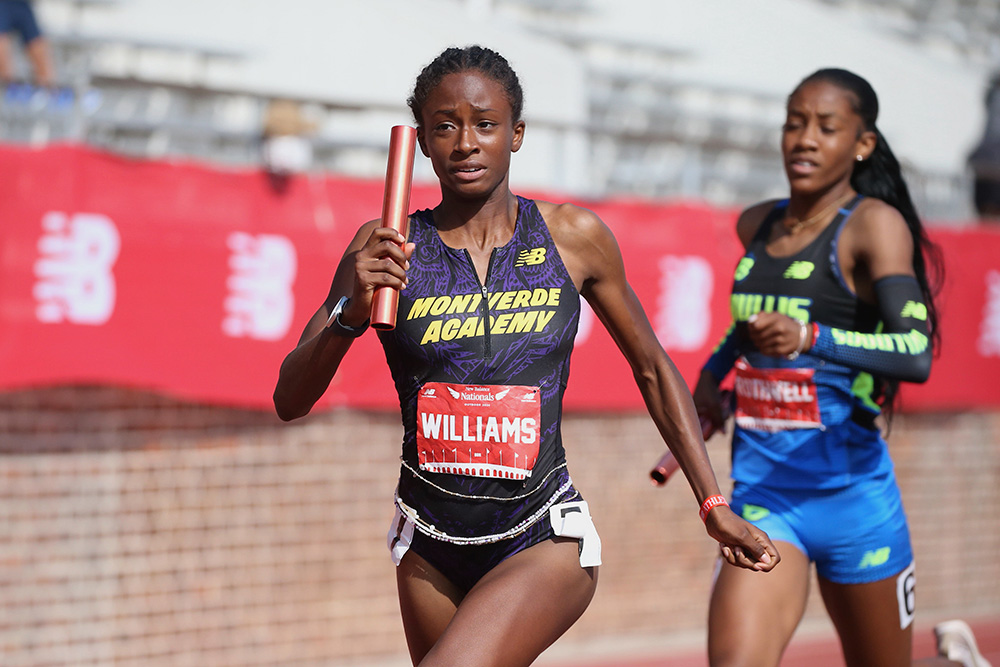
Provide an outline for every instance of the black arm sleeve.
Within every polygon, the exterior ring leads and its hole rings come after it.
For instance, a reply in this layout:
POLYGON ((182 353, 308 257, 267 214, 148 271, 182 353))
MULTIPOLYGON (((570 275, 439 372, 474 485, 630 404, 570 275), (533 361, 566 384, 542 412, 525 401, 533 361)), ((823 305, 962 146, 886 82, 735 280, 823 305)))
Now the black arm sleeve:
POLYGON ((879 333, 867 333, 843 330, 818 324, 817 333, 809 353, 818 357, 890 379, 912 382, 924 382, 929 377, 932 353, 929 336, 927 310, 919 284, 913 276, 895 275, 880 279, 874 286, 882 321, 879 333))

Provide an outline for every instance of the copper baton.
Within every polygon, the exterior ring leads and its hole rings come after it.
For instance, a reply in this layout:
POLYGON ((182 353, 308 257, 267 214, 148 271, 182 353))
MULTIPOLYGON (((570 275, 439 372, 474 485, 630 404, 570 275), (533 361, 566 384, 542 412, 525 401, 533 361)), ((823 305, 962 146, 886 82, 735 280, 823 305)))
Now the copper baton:
MULTIPOLYGON (((408 230, 408 213, 416 140, 416 129, 410 126, 400 125, 391 128, 381 221, 381 226, 395 229, 406 239, 408 230)), ((391 287, 385 286, 377 289, 373 298, 371 318, 371 326, 377 329, 388 330, 395 328, 398 300, 398 291, 391 287)))

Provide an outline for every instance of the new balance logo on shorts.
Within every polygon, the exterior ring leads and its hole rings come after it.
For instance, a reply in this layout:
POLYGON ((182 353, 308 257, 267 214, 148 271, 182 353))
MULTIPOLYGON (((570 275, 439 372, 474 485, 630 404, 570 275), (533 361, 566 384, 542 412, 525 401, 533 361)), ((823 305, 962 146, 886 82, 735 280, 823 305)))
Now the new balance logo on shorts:
POLYGON ((867 551, 863 556, 859 564, 858 569, 864 569, 881 565, 887 562, 889 558, 891 549, 887 546, 875 550, 867 551))
POLYGON ((749 504, 744 504, 742 511, 742 518, 747 521, 752 522, 758 521, 770 515, 770 511, 766 508, 749 504))

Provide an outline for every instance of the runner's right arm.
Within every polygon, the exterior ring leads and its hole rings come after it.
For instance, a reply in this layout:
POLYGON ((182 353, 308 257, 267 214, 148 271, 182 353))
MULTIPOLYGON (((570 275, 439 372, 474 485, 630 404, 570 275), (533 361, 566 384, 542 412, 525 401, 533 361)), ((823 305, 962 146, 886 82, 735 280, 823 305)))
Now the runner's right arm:
POLYGON ((326 300, 308 322, 296 348, 287 355, 282 363, 273 396, 276 412, 282 420, 289 421, 306 415, 326 391, 356 334, 334 324, 327 326, 336 304, 344 297, 351 297, 338 320, 346 327, 359 330, 367 326, 374 292, 378 287, 387 286, 400 289, 405 286, 405 267, 413 249, 412 243, 399 247, 405 240, 398 232, 378 226, 379 220, 372 220, 361 227, 341 259, 326 300))

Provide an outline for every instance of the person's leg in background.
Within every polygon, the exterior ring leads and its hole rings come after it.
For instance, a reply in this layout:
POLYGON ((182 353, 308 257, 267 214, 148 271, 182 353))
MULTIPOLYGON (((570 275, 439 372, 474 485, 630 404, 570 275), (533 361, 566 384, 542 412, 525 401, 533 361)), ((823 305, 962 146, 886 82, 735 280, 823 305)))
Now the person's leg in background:
POLYGON ((24 45, 34 82, 39 87, 50 88, 55 85, 55 66, 48 40, 42 33, 30 2, 22 0, 0 0, 0 80, 5 84, 11 84, 15 77, 12 40, 15 33, 19 36, 24 45))

